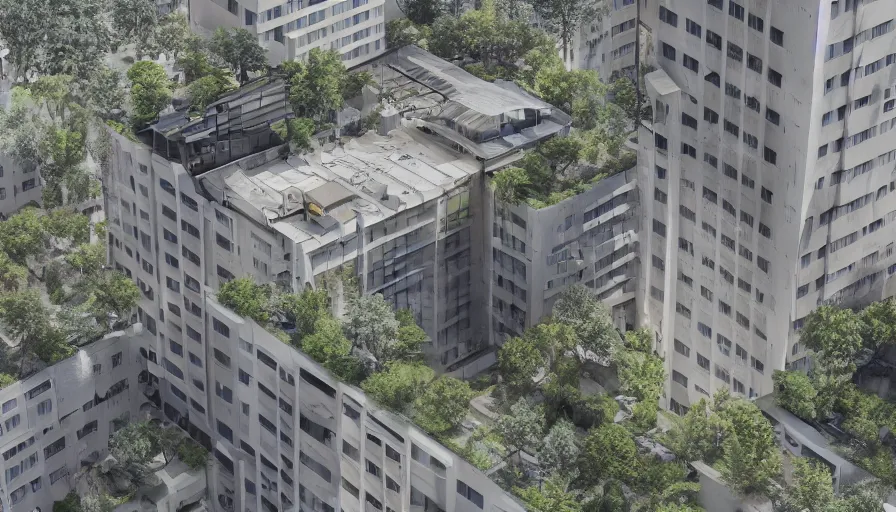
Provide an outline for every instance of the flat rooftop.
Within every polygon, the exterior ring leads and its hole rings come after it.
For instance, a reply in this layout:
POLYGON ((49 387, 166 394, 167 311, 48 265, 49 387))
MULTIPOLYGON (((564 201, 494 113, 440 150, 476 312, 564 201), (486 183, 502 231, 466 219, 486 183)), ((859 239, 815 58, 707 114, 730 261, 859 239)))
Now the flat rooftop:
POLYGON ((229 205, 257 218, 261 215, 271 227, 296 242, 310 242, 306 250, 313 250, 355 230, 359 219, 368 226, 449 192, 481 170, 480 163, 472 156, 454 152, 427 141, 427 135, 416 130, 399 128, 382 137, 371 130, 357 138, 344 138, 341 145, 329 145, 311 154, 274 159, 250 169, 242 165, 229 165, 206 173, 198 177, 207 190, 223 191, 231 200, 229 205), (312 215, 304 215, 305 204, 312 215))

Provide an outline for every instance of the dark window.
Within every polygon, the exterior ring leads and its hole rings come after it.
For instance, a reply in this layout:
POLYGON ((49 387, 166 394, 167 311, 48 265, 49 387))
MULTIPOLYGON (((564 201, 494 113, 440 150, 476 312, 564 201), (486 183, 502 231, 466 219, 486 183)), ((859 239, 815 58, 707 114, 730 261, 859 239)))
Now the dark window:
POLYGON ((780 88, 782 84, 782 75, 776 71, 771 68, 768 68, 768 81, 772 84, 780 88))
POLYGON ((783 47, 783 41, 784 35, 782 31, 778 29, 771 25, 770 30, 770 40, 774 43, 778 45, 783 47))
POLYGON ((678 19, 678 15, 675 13, 660 5, 659 10, 659 16, 660 20, 665 22, 677 28, 678 19))
POLYGON ((722 39, 720 35, 707 29, 706 34, 706 42, 711 46, 718 50, 722 50, 722 39))
POLYGON ((662 43, 662 56, 670 60, 675 61, 676 59, 676 49, 670 45, 666 43, 662 43))

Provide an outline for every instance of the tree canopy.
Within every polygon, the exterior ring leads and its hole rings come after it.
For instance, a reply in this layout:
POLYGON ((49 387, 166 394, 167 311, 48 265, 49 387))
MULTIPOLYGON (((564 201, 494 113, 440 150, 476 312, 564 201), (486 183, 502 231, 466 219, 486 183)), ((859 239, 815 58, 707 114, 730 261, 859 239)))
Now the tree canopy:
POLYGON ((242 28, 235 28, 227 29, 219 27, 214 33, 209 46, 211 52, 220 58, 237 76, 241 85, 248 81, 250 72, 260 72, 266 70, 268 65, 265 51, 260 45, 256 36, 242 28))

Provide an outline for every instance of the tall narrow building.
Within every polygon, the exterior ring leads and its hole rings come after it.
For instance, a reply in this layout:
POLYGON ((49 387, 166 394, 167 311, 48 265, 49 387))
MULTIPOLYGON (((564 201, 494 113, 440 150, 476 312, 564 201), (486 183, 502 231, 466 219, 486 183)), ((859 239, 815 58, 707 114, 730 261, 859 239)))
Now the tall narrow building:
POLYGON ((896 144, 894 84, 896 0, 823 0, 753 1, 711 0, 667 0, 641 4, 641 23, 650 29, 648 62, 658 69, 646 75, 646 98, 653 106, 653 118, 640 126, 639 181, 643 210, 641 316, 654 326, 668 365, 667 406, 682 413, 690 404, 723 388, 749 397, 770 393, 772 370, 806 366, 805 350, 797 340, 806 315, 821 304, 859 305, 893 295, 896 200, 893 178, 896 144))

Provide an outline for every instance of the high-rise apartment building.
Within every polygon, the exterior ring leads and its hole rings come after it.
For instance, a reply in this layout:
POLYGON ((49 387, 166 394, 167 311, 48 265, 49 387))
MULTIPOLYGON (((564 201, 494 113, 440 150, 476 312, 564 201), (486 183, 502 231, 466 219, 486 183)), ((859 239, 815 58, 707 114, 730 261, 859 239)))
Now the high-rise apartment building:
POLYGON ((639 182, 643 204, 641 259, 643 268, 642 313, 658 334, 671 378, 666 394, 670 408, 677 410, 721 388, 750 397, 771 392, 771 373, 789 363, 799 368, 806 361, 798 339, 805 316, 822 303, 856 305, 893 295, 896 200, 892 174, 896 152, 893 67, 896 63, 895 2, 891 0, 790 1, 669 0, 641 5, 642 23, 651 28, 649 62, 660 69, 646 76, 646 100, 653 106, 653 120, 640 127, 639 182))
POLYGON ((188 339, 168 338, 160 345, 154 334, 139 325, 79 349, 77 355, 0 390, 0 472, 0 502, 11 512, 49 510, 72 490, 81 494, 91 490, 83 470, 107 459, 111 435, 132 421, 161 420, 164 428, 180 428, 211 452, 207 468, 189 471, 177 460, 159 472, 160 484, 141 491, 119 510, 170 512, 189 510, 272 512, 302 510, 318 512, 384 512, 410 510, 437 512, 523 512, 524 507, 475 467, 413 426, 408 420, 376 407, 359 389, 336 381, 326 370, 255 323, 203 296, 195 306, 205 311, 197 332, 188 339))
MULTIPOLYGON (((506 283, 492 275, 494 234, 500 244, 500 226, 492 222, 492 194, 486 183, 486 173, 512 163, 526 147, 569 129, 570 117, 510 84, 489 84, 415 47, 398 50, 370 68, 380 85, 398 99, 381 113, 385 136, 371 132, 328 145, 313 154, 284 158, 270 124, 290 114, 283 82, 273 79, 259 79, 209 105, 204 118, 190 120, 184 112, 168 115, 142 133, 138 142, 114 133, 112 167, 106 178, 111 262, 135 280, 142 292, 137 314, 147 330, 162 341, 194 338, 202 323, 201 294, 237 276, 250 276, 259 282, 273 282, 291 292, 326 285, 334 274, 354 275, 363 294, 380 293, 397 308, 409 308, 432 340, 425 349, 432 365, 465 376, 495 361, 491 331, 492 287, 506 283)), ((574 207, 571 203, 548 210, 564 217, 549 227, 551 237, 533 234, 536 224, 514 233, 525 245, 517 245, 517 265, 506 259, 509 272, 523 273, 513 294, 526 303, 528 257, 553 268, 562 262, 550 260, 549 248, 582 235, 581 218, 573 229, 563 223, 574 207)), ((623 193, 616 206, 633 199, 626 180, 615 180, 574 205, 591 210, 623 193)), ((564 273, 578 274, 565 260, 581 259, 578 242, 563 257, 564 273)), ((515 332, 538 321, 546 311, 539 305, 537 317, 525 318, 515 332)), ((531 299, 543 302, 540 289, 531 299)), ((588 238, 581 243, 589 257, 588 238)))
POLYGON ((270 63, 275 66, 286 60, 303 60, 312 48, 338 51, 342 56, 343 63, 350 67, 372 59, 385 51, 385 0, 191 0, 184 5, 189 10, 191 23, 203 30, 212 31, 219 27, 234 27, 243 28, 257 35, 260 43, 267 50, 270 63))
POLYGON ((601 4, 606 8, 597 19, 583 21, 572 42, 571 49, 567 56, 567 65, 572 69, 588 69, 598 71, 602 80, 611 81, 623 75, 633 79, 635 75, 637 7, 635 0, 611 0, 601 4))

